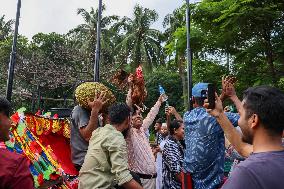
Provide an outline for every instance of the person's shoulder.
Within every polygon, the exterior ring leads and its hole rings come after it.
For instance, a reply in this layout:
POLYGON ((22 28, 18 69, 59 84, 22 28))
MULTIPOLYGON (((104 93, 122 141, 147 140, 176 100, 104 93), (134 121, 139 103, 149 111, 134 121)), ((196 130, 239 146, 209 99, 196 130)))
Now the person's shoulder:
POLYGON ((256 156, 258 155, 253 154, 251 155, 246 159, 238 164, 236 167, 239 171, 250 172, 255 171, 253 170, 260 168, 258 167, 262 167, 266 165, 266 159, 256 156))
POLYGON ((112 125, 108 124, 103 127, 99 129, 102 129, 102 132, 107 136, 105 137, 112 139, 110 138, 116 137, 123 138, 123 137, 122 133, 113 127, 112 125))
POLYGON ((178 145, 173 139, 169 137, 165 142, 165 147, 169 147, 170 148, 175 147, 179 146, 178 145))
POLYGON ((237 117, 238 119, 239 115, 238 113, 230 112, 225 112, 225 115, 228 117, 237 117))
POLYGON ((202 115, 209 115, 206 111, 206 109, 202 107, 198 107, 196 108, 195 108, 191 110, 184 113, 184 117, 194 117, 202 115))
POLYGON ((73 112, 87 112, 89 111, 85 108, 79 105, 78 105, 74 107, 73 112))
POLYGON ((0 149, 1 159, 8 161, 20 161, 25 158, 25 157, 21 155, 16 153, 17 152, 12 152, 6 149, 0 149))
POLYGON ((246 159, 246 162, 244 160, 244 163, 250 164, 259 163, 264 163, 268 161, 274 161, 272 162, 280 161, 284 162, 284 150, 280 151, 264 152, 263 152, 252 154, 246 159))
POLYGON ((88 114, 89 112, 90 111, 85 108, 81 106, 78 105, 74 107, 72 113, 73 114, 85 113, 88 114))
POLYGON ((28 161, 25 156, 15 153, 17 152, 12 152, 6 149, 0 149, 1 162, 8 166, 15 167, 16 167, 20 164, 21 164, 26 161, 28 161))

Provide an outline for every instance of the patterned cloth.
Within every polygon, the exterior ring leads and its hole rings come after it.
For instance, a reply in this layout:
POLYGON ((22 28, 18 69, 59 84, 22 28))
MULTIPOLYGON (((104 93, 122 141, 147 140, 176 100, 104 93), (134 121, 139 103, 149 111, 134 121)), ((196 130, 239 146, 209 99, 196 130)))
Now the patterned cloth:
POLYGON ((153 122, 155 118, 159 111, 160 105, 161 107, 161 102, 157 101, 150 111, 147 116, 143 121, 142 127, 139 129, 132 127, 129 130, 126 140, 128 152, 128 161, 130 170, 136 173, 151 175, 152 175, 156 174, 155 161, 155 159, 151 148, 148 140, 146 137, 145 132, 153 122))
POLYGON ((163 166, 163 188, 166 189, 181 189, 181 184, 176 178, 176 174, 180 173, 183 169, 184 150, 182 146, 179 141, 176 140, 173 136, 169 136, 169 137, 164 146, 163 155, 162 154, 163 162, 162 160, 163 166))
MULTIPOLYGON (((184 115, 185 133, 185 141, 186 145, 184 165, 185 171, 190 173, 192 177, 195 189, 216 189, 222 182, 224 175, 224 159, 225 155, 224 134, 222 129, 215 118, 211 116, 207 113, 205 108, 199 107, 194 109, 190 112, 186 112, 184 115)), ((234 126, 237 126, 237 122, 239 118, 239 115, 234 113, 225 113, 234 126)))
POLYGON ((155 144, 158 145, 164 140, 165 140, 166 137, 162 137, 164 136, 159 132, 156 133, 155 144))

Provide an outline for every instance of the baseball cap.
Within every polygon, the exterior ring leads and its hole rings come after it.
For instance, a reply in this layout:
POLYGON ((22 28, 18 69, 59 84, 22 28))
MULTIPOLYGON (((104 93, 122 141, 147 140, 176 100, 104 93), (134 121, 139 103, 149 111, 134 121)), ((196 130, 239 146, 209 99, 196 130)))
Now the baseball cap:
POLYGON ((192 96, 197 97, 202 97, 202 93, 201 92, 205 90, 208 90, 208 84, 210 83, 197 83, 192 89, 192 96))

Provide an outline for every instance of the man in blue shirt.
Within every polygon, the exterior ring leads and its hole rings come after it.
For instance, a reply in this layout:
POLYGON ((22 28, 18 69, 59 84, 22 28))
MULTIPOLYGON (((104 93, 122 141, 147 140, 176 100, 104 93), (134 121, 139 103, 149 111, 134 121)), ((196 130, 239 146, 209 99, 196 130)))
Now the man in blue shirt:
MULTIPOLYGON (((185 134, 185 138, 186 148, 185 153, 184 166, 185 172, 190 173, 193 181, 194 189, 217 189, 222 183, 224 175, 224 164, 225 150, 224 133, 222 129, 215 118, 207 113, 205 108, 203 106, 205 98, 203 94, 206 93, 208 87, 208 83, 197 83, 192 89, 192 99, 194 108, 192 111, 184 113, 185 134)), ((225 113, 234 126, 237 126, 239 115, 234 113, 225 113)))

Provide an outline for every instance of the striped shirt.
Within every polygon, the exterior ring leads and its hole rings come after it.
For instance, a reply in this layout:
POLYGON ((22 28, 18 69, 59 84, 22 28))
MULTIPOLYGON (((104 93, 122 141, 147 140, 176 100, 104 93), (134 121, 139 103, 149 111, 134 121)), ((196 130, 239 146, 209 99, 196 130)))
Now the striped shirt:
POLYGON ((130 170, 136 173, 151 175, 152 175, 156 174, 156 170, 155 159, 151 148, 148 140, 145 134, 145 132, 154 121, 155 118, 159 111, 160 105, 161 107, 161 102, 157 101, 150 111, 147 116, 143 121, 142 128, 138 129, 131 127, 126 138, 127 147, 128 151, 128 161, 130 170))
POLYGON ((181 183, 176 179, 176 175, 182 171, 183 169, 184 150, 180 142, 173 137, 174 136, 169 136, 169 137, 164 146, 162 158, 163 158, 163 185, 165 189, 181 189, 181 183))

